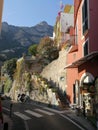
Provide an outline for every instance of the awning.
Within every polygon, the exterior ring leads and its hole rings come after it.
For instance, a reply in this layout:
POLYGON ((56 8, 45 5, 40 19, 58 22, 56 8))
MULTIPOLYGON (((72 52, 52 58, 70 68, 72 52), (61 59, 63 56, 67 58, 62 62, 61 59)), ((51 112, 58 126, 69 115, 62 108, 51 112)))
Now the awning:
POLYGON ((71 50, 68 52, 71 53, 77 51, 78 51, 78 47, 79 46, 75 45, 73 46, 72 46, 71 50))
POLYGON ((76 61, 64 67, 66 68, 64 69, 69 68, 76 68, 90 60, 98 56, 98 52, 95 52, 91 53, 84 57, 79 59, 79 60, 76 61))

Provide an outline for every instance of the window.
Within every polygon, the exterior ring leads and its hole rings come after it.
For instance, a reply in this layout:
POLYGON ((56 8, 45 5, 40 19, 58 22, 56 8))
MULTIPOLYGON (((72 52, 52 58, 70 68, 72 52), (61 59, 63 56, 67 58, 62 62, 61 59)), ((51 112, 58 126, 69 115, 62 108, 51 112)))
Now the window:
POLYGON ((87 40, 84 45, 84 56, 88 55, 88 40, 87 40))
POLYGON ((88 28, 88 9, 87 0, 84 0, 84 2, 82 8, 82 25, 83 35, 85 32, 88 28))

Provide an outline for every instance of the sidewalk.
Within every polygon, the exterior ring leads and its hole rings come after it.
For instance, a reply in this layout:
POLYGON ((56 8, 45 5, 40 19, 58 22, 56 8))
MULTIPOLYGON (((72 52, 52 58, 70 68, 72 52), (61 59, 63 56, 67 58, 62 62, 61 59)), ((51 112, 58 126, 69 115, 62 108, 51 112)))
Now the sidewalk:
POLYGON ((65 115, 66 115, 72 120, 81 126, 86 130, 96 130, 96 128, 92 125, 90 121, 82 116, 77 116, 75 111, 74 110, 70 110, 66 112, 65 115))

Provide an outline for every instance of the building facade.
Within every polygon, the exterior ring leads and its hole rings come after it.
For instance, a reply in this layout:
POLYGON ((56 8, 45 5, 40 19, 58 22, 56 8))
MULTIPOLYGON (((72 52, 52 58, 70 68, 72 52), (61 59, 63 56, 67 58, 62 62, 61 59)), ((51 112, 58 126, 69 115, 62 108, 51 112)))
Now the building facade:
POLYGON ((70 37, 68 33, 66 32, 68 32, 68 28, 71 26, 74 26, 74 7, 71 5, 65 5, 64 10, 59 12, 58 15, 56 19, 56 23, 54 28, 55 36, 55 43, 57 44, 58 48, 60 48, 64 42, 65 42, 70 39, 70 37))
POLYGON ((69 97, 70 102, 71 104, 75 104, 80 106, 85 107, 85 112, 91 114, 93 114, 95 108, 92 106, 94 106, 95 98, 95 93, 96 87, 94 83, 96 78, 98 75, 98 67, 97 69, 98 63, 98 40, 97 36, 98 32, 98 29, 96 29, 98 22, 97 11, 97 7, 98 1, 86 0, 74 0, 74 44, 72 44, 68 53, 67 61, 67 65, 65 68, 67 71, 67 94, 69 97))

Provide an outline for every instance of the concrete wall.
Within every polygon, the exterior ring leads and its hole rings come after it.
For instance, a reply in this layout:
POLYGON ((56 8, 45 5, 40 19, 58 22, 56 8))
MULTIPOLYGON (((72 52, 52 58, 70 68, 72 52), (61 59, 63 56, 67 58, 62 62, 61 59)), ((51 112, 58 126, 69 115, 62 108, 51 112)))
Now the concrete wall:
POLYGON ((59 58, 56 60, 55 60, 48 65, 44 68, 41 74, 42 76, 43 77, 47 79, 49 80, 47 81, 50 81, 54 86, 59 87, 62 92, 66 91, 66 70, 64 69, 66 65, 66 60, 67 52, 64 50, 63 50, 59 52, 59 58))

